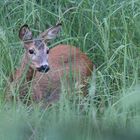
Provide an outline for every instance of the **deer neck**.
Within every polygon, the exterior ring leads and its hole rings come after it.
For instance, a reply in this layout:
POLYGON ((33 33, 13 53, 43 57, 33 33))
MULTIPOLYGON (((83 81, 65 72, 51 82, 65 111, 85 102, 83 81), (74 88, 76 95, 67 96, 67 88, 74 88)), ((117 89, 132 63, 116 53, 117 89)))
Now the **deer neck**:
POLYGON ((24 55, 22 61, 21 60, 21 65, 19 69, 19 73, 18 71, 19 77, 18 75, 19 78, 23 76, 24 74, 25 76, 25 80, 27 81, 31 81, 36 74, 36 70, 34 70, 34 69, 30 67, 29 63, 26 57, 26 55, 24 55))
POLYGON ((36 71, 34 70, 30 67, 29 67, 27 71, 26 78, 27 81, 31 81, 34 77, 36 75, 36 71))

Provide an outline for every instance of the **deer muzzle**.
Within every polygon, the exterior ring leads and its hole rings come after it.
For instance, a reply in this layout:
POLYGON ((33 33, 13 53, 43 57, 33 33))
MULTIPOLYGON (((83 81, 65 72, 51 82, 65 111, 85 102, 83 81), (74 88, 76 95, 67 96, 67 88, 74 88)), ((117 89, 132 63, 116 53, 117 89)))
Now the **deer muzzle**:
POLYGON ((50 67, 47 65, 43 65, 39 67, 36 69, 40 72, 44 72, 45 73, 49 71, 50 67))

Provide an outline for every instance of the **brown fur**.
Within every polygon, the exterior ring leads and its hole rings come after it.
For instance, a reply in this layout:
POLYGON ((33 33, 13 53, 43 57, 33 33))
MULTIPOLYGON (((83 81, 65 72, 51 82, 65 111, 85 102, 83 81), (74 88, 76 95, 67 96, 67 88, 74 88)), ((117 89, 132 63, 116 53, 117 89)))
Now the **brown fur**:
POLYGON ((50 70, 49 70, 47 74, 43 74, 38 72, 36 74, 36 79, 38 79, 39 80, 35 80, 34 93, 35 98, 44 98, 44 94, 46 98, 47 97, 48 97, 48 101, 54 100, 58 98, 61 88, 61 81, 64 77, 67 82, 68 85, 69 83, 70 78, 69 80, 70 70, 72 73, 73 77, 79 84, 92 74, 93 64, 86 55, 79 50, 79 49, 72 46, 64 45, 58 45, 50 50, 49 59, 50 70), (79 76, 80 74, 80 78, 79 76), (81 81, 80 79, 81 77, 81 81))

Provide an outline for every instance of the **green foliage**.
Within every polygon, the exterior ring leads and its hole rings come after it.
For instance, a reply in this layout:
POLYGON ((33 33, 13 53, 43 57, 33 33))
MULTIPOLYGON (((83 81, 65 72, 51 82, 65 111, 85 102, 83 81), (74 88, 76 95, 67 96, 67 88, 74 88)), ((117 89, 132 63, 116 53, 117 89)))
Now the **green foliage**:
MULTIPOLYGON (((0 85, 0 140, 22 140, 26 139, 41 140, 77 139, 83 140, 123 138, 128 139, 139 137, 140 121, 140 112, 139 108, 140 100, 140 89, 139 85, 140 75, 140 18, 140 0, 59 0, 55 1, 49 0, 12 0, 1 0, 0 5, 0 85), (9 82, 9 76, 19 64, 23 51, 22 46, 18 37, 18 31, 21 25, 27 23, 31 28, 35 36, 50 26, 55 25, 57 21, 61 21, 63 25, 60 37, 53 42, 50 47, 60 43, 71 44, 78 47, 88 55, 95 65, 96 68, 93 73, 93 78, 90 82, 89 95, 86 97, 81 97, 78 93, 82 91, 75 91, 76 95, 68 97, 65 93, 66 91, 62 84, 63 89, 60 101, 48 108, 40 109, 38 104, 33 103, 29 106, 16 101, 12 103, 6 102, 4 97, 7 83, 9 82)), ((13 86, 13 92, 17 92, 18 97, 18 92, 13 86)))

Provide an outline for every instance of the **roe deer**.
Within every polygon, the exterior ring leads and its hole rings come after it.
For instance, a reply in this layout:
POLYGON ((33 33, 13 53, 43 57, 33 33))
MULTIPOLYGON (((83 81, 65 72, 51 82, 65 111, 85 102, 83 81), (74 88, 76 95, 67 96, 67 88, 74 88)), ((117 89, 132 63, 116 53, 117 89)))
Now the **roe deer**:
MULTIPOLYGON (((52 27, 40 34, 38 38, 34 39, 33 40, 32 33, 29 28, 28 25, 24 25, 20 28, 19 33, 19 37, 23 42, 25 50, 21 63, 21 67, 15 71, 15 72, 12 77, 12 81, 18 84, 18 82, 21 78, 24 72, 26 75, 26 83, 28 83, 32 80, 32 96, 33 100, 38 101, 42 100, 47 102, 51 102, 55 101, 59 99, 59 95, 61 91, 61 80, 64 76, 69 85, 70 78, 80 84, 82 82, 89 76, 92 74, 93 67, 93 63, 91 61, 87 56, 87 55, 82 52, 77 48, 73 46, 60 44, 56 46, 49 50, 49 49, 45 43, 45 41, 48 41, 56 37, 61 28, 61 24, 57 24, 56 26, 52 27), (26 72, 27 65, 28 67, 27 71, 26 72), (69 76, 71 72, 72 76, 69 76)), ((25 96, 27 93, 25 86, 26 84, 24 83, 22 88, 20 88, 20 96, 25 96)))

